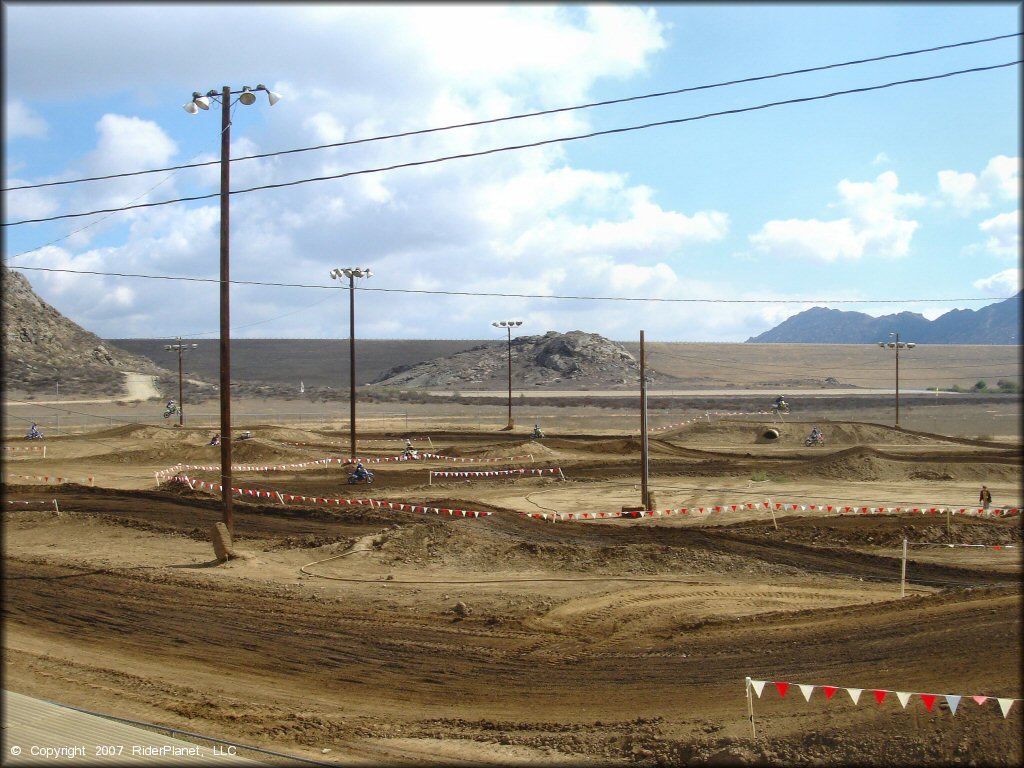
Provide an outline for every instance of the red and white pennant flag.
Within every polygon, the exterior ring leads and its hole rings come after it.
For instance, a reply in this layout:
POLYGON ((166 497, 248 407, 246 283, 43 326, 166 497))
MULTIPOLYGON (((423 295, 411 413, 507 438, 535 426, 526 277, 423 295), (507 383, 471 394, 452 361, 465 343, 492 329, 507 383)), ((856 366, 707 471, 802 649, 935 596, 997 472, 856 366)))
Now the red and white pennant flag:
MULTIPOLYGON (((913 696, 920 697, 928 712, 932 712, 936 699, 944 699, 952 715, 955 715, 964 696, 953 694, 939 694, 897 691, 888 689, 865 689, 859 688, 809 684, 795 684, 807 702, 810 701, 813 691, 821 687, 827 700, 831 700, 837 690, 845 690, 854 704, 858 704, 862 693, 866 690, 870 691, 877 704, 881 705, 888 694, 894 694, 904 710, 913 696)), ((760 698, 765 687, 769 682, 777 690, 781 698, 785 697, 792 684, 788 682, 756 680, 746 677, 747 692, 752 691, 760 698)), ((1007 718, 1014 702, 1022 700, 1018 698, 998 697, 983 695, 974 695, 968 697, 980 706, 991 700, 996 701, 1004 717, 1007 718)))

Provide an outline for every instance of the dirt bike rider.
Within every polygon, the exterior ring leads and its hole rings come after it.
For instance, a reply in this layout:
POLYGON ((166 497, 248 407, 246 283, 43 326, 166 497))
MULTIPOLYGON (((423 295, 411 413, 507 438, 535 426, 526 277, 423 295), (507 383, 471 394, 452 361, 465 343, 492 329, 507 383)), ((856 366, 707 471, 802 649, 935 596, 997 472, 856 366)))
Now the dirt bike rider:
POLYGON ((38 429, 37 424, 33 422, 30 427, 30 429, 26 437, 28 439, 42 439, 43 435, 38 429))
POLYGON ((411 439, 407 438, 405 440, 405 447, 402 455, 406 458, 412 459, 416 457, 416 453, 411 441, 411 439))
POLYGON ((165 410, 170 413, 176 412, 177 408, 175 400, 171 398, 166 405, 165 410))
POLYGON ((777 410, 783 410, 783 411, 788 409, 788 404, 785 399, 785 395, 779 395, 776 399, 773 407, 777 410))
POLYGON ((368 477, 368 472, 361 461, 359 461, 356 466, 353 475, 357 480, 362 480, 368 477))
POLYGON ((823 434, 817 426, 813 426, 810 434, 809 439, 812 442, 818 442, 823 439, 823 434))
POLYGON ((533 430, 532 437, 539 438, 544 437, 544 433, 539 426, 539 423, 535 423, 533 430))
POLYGON ((216 433, 211 439, 208 444, 210 446, 216 446, 220 445, 220 433, 216 433))

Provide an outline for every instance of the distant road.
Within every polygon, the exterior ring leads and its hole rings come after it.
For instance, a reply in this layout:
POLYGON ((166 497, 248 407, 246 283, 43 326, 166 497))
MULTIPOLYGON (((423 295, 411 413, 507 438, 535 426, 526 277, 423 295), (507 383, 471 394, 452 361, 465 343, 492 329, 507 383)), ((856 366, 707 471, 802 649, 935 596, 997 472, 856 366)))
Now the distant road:
MULTIPOLYGON (((647 389, 648 397, 665 396, 695 397, 762 396, 770 403, 780 393, 775 390, 753 389, 698 389, 676 390, 647 389)), ((626 397, 638 395, 639 389, 633 390, 512 390, 513 398, 574 397, 626 397)), ((806 397, 844 395, 849 396, 866 396, 895 395, 895 388, 822 388, 818 389, 787 389, 783 392, 789 400, 806 397)), ((507 390, 457 390, 462 397, 507 397, 507 390)), ((917 394, 936 394, 933 390, 900 388, 900 395, 917 394)), ((431 390, 428 394, 439 396, 452 396, 456 392, 452 390, 431 390)), ((964 394, 952 392, 939 392, 943 397, 964 394)))

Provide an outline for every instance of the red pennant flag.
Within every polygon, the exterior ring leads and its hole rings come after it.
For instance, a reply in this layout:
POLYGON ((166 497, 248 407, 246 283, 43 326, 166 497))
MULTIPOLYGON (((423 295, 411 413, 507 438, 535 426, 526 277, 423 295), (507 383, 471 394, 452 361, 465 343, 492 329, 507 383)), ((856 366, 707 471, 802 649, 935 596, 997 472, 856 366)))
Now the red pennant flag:
POLYGON ((787 682, 774 682, 775 685, 780 694, 780 696, 784 698, 790 684, 787 682))
POLYGON ((737 506, 735 505, 731 505, 732 512, 737 510, 737 506))
POLYGON ((829 505, 826 507, 827 511, 831 512, 833 509, 834 508, 830 505, 829 505))
POLYGON ((719 506, 715 506, 714 509, 714 511, 719 512, 721 512, 721 507, 719 506))
POLYGON ((887 691, 883 690, 877 690, 876 688, 873 692, 877 702, 880 704, 882 703, 886 695, 887 691))
POLYGON ((937 695, 929 694, 924 694, 920 694, 928 712, 931 712, 937 695))
POLYGON ((829 686, 822 686, 825 693, 827 701, 828 699, 829 701, 837 690, 837 687, 829 686))

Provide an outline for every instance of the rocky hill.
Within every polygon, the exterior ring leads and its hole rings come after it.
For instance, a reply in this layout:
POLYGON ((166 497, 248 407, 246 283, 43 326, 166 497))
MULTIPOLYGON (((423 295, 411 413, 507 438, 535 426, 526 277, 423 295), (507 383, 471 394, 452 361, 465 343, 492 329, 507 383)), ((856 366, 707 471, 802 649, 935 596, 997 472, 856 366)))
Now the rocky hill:
POLYGON ((36 295, 28 281, 22 274, 4 267, 2 272, 3 382, 6 391, 34 392, 39 391, 54 392, 59 384, 61 394, 107 394, 115 396, 123 393, 125 373, 136 372, 158 376, 171 374, 146 358, 130 354, 108 344, 71 321, 36 295))
MULTIPOLYGON (((515 388, 635 388, 639 381, 639 361, 621 345, 597 334, 574 331, 563 333, 551 331, 541 336, 521 336, 511 340, 512 383, 515 388)), ((389 387, 430 388, 454 390, 465 389, 496 389, 508 383, 509 344, 490 344, 476 346, 450 356, 411 365, 401 365, 386 371, 374 380, 372 384, 389 387)), ((648 371, 648 379, 665 379, 648 371)))
POLYGON ((880 341, 888 341, 888 333, 898 331, 902 339, 924 344, 1020 344, 1020 311, 1022 292, 1010 299, 975 310, 952 310, 933 320, 929 320, 920 314, 908 312, 875 317, 862 313, 815 307, 795 315, 769 331, 747 339, 747 343, 830 343, 869 344, 880 341))

